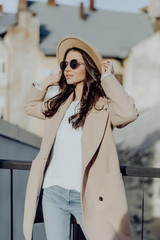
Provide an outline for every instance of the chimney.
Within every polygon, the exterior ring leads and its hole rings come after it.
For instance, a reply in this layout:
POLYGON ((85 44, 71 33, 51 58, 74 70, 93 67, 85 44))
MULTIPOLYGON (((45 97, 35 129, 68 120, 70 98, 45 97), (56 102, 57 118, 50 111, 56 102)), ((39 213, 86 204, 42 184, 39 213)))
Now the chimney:
POLYGON ((27 0, 19 0, 19 2, 18 11, 26 9, 28 4, 27 5, 27 0))
POLYGON ((0 5, 0 15, 4 14, 3 13, 3 7, 4 6, 0 5))
POLYGON ((56 7, 56 5, 55 0, 48 0, 48 6, 51 6, 56 7))
POLYGON ((80 5, 80 19, 83 20, 85 19, 84 12, 83 2, 81 2, 80 5))
POLYGON ((90 0, 90 9, 89 7, 90 11, 95 11, 94 4, 94 0, 90 0))
POLYGON ((156 32, 160 31, 160 17, 156 17, 155 21, 155 25, 154 28, 155 32, 156 32))

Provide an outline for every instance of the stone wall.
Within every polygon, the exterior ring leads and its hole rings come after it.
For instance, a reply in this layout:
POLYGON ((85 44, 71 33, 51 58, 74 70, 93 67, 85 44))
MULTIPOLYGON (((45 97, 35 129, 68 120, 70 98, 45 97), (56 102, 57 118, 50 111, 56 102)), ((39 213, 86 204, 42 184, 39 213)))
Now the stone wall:
POLYGON ((39 49, 39 20, 37 16, 30 11, 26 10, 24 11, 20 11, 18 17, 18 24, 10 27, 10 28, 4 39, 5 46, 7 51, 6 74, 6 79, 7 85, 6 89, 4 115, 4 119, 42 137, 43 132, 44 124, 42 120, 37 119, 27 116, 24 111, 24 106, 31 88, 32 82, 39 82, 43 80, 51 71, 58 68, 57 60, 53 57, 47 57, 42 54, 39 49))

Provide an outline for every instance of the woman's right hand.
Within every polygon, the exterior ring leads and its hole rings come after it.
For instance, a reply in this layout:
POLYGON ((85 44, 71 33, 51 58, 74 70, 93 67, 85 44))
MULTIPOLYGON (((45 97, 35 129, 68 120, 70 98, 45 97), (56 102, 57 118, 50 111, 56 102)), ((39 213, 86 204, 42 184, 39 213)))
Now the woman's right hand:
POLYGON ((39 88, 45 91, 51 86, 58 86, 59 84, 58 85, 61 75, 61 71, 57 74, 51 75, 47 77, 40 83, 39 84, 39 88))

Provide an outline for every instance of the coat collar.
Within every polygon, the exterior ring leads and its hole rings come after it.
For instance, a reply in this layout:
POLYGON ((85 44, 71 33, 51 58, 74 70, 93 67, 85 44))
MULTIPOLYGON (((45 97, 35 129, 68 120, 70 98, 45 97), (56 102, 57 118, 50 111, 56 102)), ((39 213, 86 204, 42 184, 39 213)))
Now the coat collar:
POLYGON ((107 100, 102 98, 100 98, 96 105, 96 107, 97 109, 101 109, 103 110, 96 110, 94 107, 91 111, 86 118, 85 123, 83 127, 82 137, 81 142, 82 140, 82 155, 83 163, 82 161, 83 172, 90 161, 94 155, 100 144, 104 134, 108 117, 108 107, 107 100))

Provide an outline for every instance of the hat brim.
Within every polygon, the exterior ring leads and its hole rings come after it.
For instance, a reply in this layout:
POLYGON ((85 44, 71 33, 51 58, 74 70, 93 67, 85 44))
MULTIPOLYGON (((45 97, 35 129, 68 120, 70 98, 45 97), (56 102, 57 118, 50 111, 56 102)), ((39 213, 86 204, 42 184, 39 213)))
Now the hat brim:
POLYGON ((58 43, 56 51, 56 54, 59 65, 62 60, 63 62, 64 56, 65 54, 68 49, 71 48, 75 47, 81 49, 87 53, 92 59, 96 65, 100 73, 102 73, 102 58, 98 51, 90 44, 86 41, 78 37, 73 36, 69 36, 64 38, 58 43))

